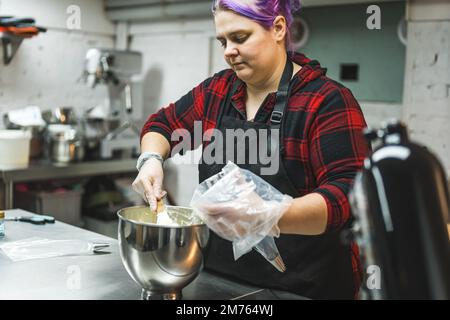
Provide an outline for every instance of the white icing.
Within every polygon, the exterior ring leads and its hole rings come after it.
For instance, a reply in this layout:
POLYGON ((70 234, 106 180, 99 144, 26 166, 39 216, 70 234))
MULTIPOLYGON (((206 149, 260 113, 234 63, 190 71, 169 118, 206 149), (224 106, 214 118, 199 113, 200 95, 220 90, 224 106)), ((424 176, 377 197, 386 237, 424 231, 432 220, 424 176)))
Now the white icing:
POLYGON ((157 214, 157 224, 160 225, 178 226, 178 223, 177 223, 169 217, 167 210, 165 210, 157 214))

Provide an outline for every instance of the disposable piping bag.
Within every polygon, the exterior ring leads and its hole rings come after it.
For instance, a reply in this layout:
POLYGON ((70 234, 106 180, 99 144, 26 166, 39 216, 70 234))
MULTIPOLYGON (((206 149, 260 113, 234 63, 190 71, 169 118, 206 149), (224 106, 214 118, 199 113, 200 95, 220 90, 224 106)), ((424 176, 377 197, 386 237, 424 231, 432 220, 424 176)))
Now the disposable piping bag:
POLYGON ((282 258, 279 253, 278 249, 275 243, 274 238, 270 236, 267 236, 253 248, 275 267, 278 271, 282 272, 286 272, 286 267, 282 258))

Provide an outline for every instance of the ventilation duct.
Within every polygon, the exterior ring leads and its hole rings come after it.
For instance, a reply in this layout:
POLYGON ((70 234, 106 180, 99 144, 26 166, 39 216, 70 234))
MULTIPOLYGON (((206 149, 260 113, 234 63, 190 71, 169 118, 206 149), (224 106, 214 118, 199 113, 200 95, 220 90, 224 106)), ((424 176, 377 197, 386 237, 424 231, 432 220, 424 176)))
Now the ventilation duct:
POLYGON ((186 18, 203 18, 211 16, 211 0, 106 0, 105 4, 107 16, 114 21, 149 21, 168 20, 186 18))
MULTIPOLYGON (((211 8, 212 0, 105 0, 105 7, 107 15, 112 21, 151 21, 179 19, 186 18, 190 19, 211 17, 211 8)), ((372 3, 374 0, 301 0, 303 7, 338 5, 344 5, 368 3, 372 3)), ((379 0, 376 2, 396 2, 398 1, 405 2, 405 0, 379 0)))

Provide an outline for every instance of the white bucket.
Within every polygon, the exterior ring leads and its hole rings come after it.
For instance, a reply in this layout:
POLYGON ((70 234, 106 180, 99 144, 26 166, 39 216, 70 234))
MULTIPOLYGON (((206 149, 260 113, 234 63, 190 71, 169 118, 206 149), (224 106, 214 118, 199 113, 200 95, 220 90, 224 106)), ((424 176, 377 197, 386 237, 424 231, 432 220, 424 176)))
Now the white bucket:
POLYGON ((30 146, 31 136, 31 132, 24 131, 20 130, 0 130, 0 169, 8 169, 23 168, 28 166, 29 160, 30 146))

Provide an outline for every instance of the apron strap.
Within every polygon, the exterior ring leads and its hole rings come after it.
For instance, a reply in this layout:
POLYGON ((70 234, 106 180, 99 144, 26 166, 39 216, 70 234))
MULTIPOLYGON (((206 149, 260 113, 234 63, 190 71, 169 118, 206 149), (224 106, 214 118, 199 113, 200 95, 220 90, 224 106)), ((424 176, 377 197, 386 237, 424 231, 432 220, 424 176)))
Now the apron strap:
POLYGON ((222 104, 220 108, 216 124, 216 126, 217 128, 220 124, 225 113, 226 113, 226 109, 229 105, 233 96, 237 90, 237 89, 241 83, 241 81, 240 79, 236 77, 236 79, 231 89, 226 96, 226 98, 224 99, 222 104))
POLYGON ((282 76, 276 95, 276 103, 270 119, 272 125, 276 128, 281 126, 281 124, 285 108, 288 102, 289 87, 290 81, 292 77, 293 71, 293 65, 290 59, 287 58, 285 67, 282 76))
MULTIPOLYGON (((273 111, 270 118, 271 124, 276 128, 280 128, 285 109, 288 103, 289 93, 289 87, 290 81, 292 77, 293 71, 293 65, 288 56, 287 58, 285 66, 276 95, 276 103, 273 111)), ((238 77, 233 84, 232 88, 226 96, 226 97, 221 108, 222 109, 218 116, 217 125, 219 125, 225 112, 225 108, 229 105, 232 97, 241 83, 241 81, 238 77)))

